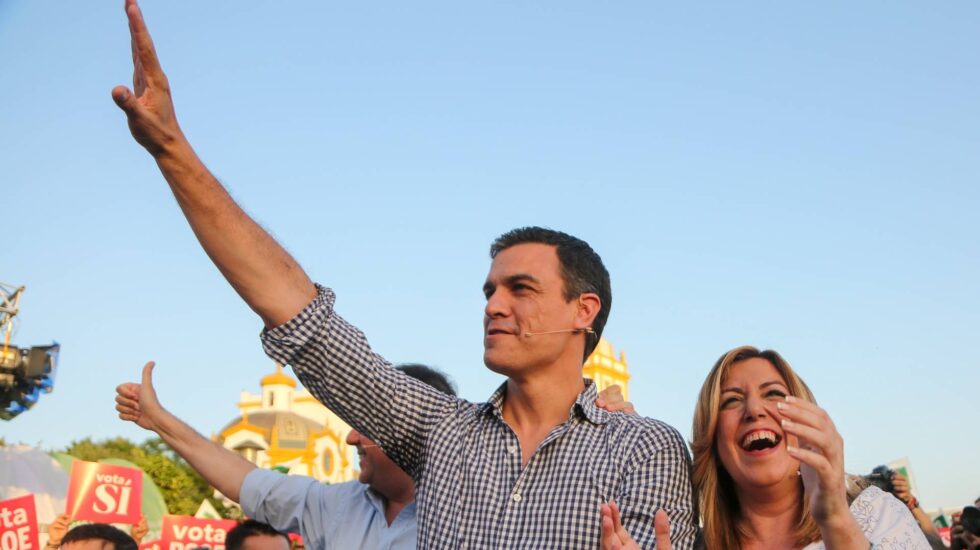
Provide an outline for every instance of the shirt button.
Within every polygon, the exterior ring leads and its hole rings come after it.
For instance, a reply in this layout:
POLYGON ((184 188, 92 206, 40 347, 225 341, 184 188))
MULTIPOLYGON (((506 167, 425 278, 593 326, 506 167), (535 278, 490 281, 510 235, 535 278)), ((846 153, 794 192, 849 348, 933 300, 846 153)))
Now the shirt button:
POLYGON ((511 454, 516 454, 518 450, 517 446, 513 445, 511 445, 507 447, 508 452, 511 454))
POLYGON ((522 497, 518 492, 517 494, 516 492, 512 494, 512 499, 514 502, 518 502, 518 503, 522 501, 522 497))

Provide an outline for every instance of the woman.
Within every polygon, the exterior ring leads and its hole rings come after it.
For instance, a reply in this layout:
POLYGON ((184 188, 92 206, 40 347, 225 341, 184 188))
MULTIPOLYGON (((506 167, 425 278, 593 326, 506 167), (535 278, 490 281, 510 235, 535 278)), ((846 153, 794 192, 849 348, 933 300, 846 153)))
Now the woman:
MULTIPOLYGON (((855 494, 847 493, 843 463, 843 442, 828 414, 817 406, 808 387, 777 352, 745 346, 731 350, 717 361, 702 386, 693 421, 693 482, 702 507, 704 548, 749 550, 764 549, 848 550, 930 548, 912 516, 901 502, 874 486, 855 494)), ((636 547, 619 525, 615 506, 603 506, 604 548, 632 548, 636 547)))

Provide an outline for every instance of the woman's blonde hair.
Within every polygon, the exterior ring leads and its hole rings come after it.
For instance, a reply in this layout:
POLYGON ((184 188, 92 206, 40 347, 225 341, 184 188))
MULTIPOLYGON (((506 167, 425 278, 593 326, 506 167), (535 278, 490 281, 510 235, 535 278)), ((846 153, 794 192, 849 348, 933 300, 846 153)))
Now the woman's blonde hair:
MULTIPOLYGON (((741 549, 741 541, 747 534, 741 524, 740 508, 732 479, 721 464, 715 439, 720 403, 722 382, 732 365, 748 359, 761 358, 771 363, 783 378, 791 395, 816 403, 812 393, 803 381, 777 352, 770 350, 761 351, 752 346, 742 346, 726 352, 715 364, 706 378, 700 392, 694 415, 692 432, 693 468, 693 484, 701 504, 705 547, 712 550, 741 549)), ((801 515, 795 532, 796 544, 802 546, 820 539, 819 529, 815 521, 809 513, 808 506, 801 489, 801 515)))

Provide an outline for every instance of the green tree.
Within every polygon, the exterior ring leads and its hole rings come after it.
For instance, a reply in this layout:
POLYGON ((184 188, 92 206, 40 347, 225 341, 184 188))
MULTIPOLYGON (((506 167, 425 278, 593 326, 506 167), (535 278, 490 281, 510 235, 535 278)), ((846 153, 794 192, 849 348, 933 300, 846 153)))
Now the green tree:
POLYGON ((72 442, 63 452, 81 460, 96 461, 106 458, 117 458, 131 461, 143 470, 159 488, 171 514, 186 515, 193 515, 202 501, 207 497, 223 517, 236 516, 237 508, 226 509, 218 500, 212 498, 213 488, 202 478, 174 451, 159 438, 152 438, 138 444, 121 437, 99 441, 94 441, 88 438, 72 442))

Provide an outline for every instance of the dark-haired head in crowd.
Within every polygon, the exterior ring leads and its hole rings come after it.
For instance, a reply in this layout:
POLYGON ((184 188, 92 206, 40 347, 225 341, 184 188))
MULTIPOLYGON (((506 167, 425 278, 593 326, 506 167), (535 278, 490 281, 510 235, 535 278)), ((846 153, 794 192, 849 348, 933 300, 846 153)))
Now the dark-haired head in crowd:
MULTIPOLYGON (((384 519, 390 526, 405 507, 415 501, 415 485, 411 477, 388 457, 378 445, 352 428, 346 439, 347 443, 355 448, 359 459, 360 472, 358 478, 359 482, 368 486, 383 500, 384 519)), ((455 396, 456 392, 446 375, 426 365, 408 363, 395 367, 415 379, 419 380, 448 395, 455 396)), ((263 507, 263 512, 269 513, 268 507, 263 507)))
POLYGON ((107 524, 93 523, 79 525, 69 530, 61 540, 59 548, 63 550, 137 550, 138 546, 132 537, 118 528, 107 524))
POLYGON ((967 506, 961 511, 953 513, 953 522, 950 534, 951 540, 950 550, 980 550, 980 496, 974 502, 974 506, 967 506))
POLYGON ((290 542, 287 535, 276 530, 270 525, 251 519, 244 521, 228 532, 225 546, 226 550, 289 550, 290 542))

